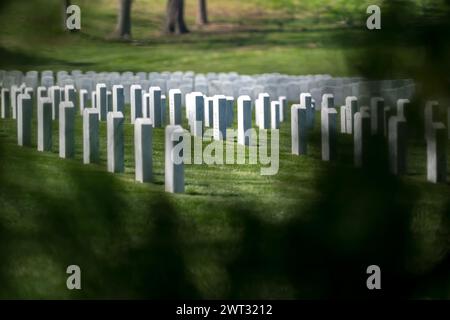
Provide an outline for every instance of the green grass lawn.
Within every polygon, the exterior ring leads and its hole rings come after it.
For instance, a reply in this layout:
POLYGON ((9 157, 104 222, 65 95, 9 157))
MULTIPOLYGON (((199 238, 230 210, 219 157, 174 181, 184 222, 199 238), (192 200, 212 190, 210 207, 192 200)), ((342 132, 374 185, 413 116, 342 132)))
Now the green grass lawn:
POLYGON ((23 148, 16 145, 16 130, 14 120, 1 120, 1 185, 0 252, 2 259, 0 277, 2 298, 177 298, 309 298, 368 295, 364 287, 366 266, 378 262, 394 282, 387 281, 386 293, 413 297, 449 297, 449 283, 442 280, 436 271, 448 247, 448 185, 432 185, 425 181, 424 142, 411 139, 408 176, 398 179, 386 174, 382 156, 377 158, 378 163, 366 171, 353 169, 351 138, 339 135, 339 161, 330 164, 320 161, 319 136, 317 130, 310 136, 309 155, 298 157, 290 154, 290 126, 288 121, 281 126, 280 173, 274 176, 260 176, 260 165, 186 165, 186 194, 172 195, 164 192, 164 142, 163 129, 154 129, 154 183, 142 184, 134 182, 133 128, 127 119, 125 126, 125 174, 106 173, 106 123, 101 126, 101 162, 97 165, 82 165, 81 117, 77 115, 75 160, 65 160, 58 157, 57 122, 53 122, 53 152, 41 153, 34 148, 23 148), (65 286, 65 268, 73 263, 82 268, 82 291, 68 291, 65 286), (396 287, 407 280, 412 282, 405 288, 396 287), (342 272, 342 279, 337 278, 334 272, 342 272))
MULTIPOLYGON (((330 74, 334 76, 366 76, 379 78, 424 77, 431 71, 437 73, 441 70, 449 49, 443 45, 441 55, 428 55, 423 46, 431 36, 438 42, 446 43, 446 38, 442 31, 434 32, 433 28, 420 30, 419 35, 424 38, 418 43, 410 26, 404 24, 413 8, 422 13, 426 12, 426 0, 416 0, 405 7, 389 9, 395 12, 404 12, 403 20, 390 13, 384 20, 383 33, 368 31, 365 26, 367 16, 366 9, 369 4, 383 3, 382 1, 356 0, 318 0, 311 1, 279 0, 208 0, 210 23, 207 27, 198 27, 195 23, 196 1, 186 1, 186 20, 191 32, 180 37, 163 34, 166 0, 141 0, 133 2, 132 27, 133 40, 129 42, 116 41, 111 37, 116 25, 117 1, 101 0, 96 1, 76 0, 81 9, 82 30, 71 34, 62 31, 61 7, 47 0, 29 0, 26 6, 19 2, 6 0, 0 10, 0 68, 26 70, 71 70, 75 69, 101 71, 153 71, 238 72, 242 74, 255 74, 275 72, 297 75, 308 74, 330 74), (440 67, 429 69, 430 60, 440 67)), ((427 78, 429 83, 436 79, 436 74, 427 78)), ((435 82, 430 87, 439 87, 435 82)))
MULTIPOLYGON (((374 147, 368 169, 358 170, 353 167, 352 142, 349 136, 339 136, 339 160, 331 164, 320 161, 320 139, 318 117, 315 130, 310 136, 308 156, 297 157, 290 154, 290 120, 281 126, 280 171, 276 176, 260 176, 260 165, 188 165, 185 172, 186 194, 174 195, 164 193, 164 174, 163 129, 154 129, 154 184, 139 184, 134 181, 133 127, 126 121, 125 174, 106 173, 106 124, 101 125, 101 162, 97 165, 82 165, 81 117, 77 117, 77 155, 72 161, 58 158, 58 122, 54 122, 53 153, 38 153, 35 148, 17 147, 15 121, 0 120, 0 298, 316 298, 371 297, 377 295, 365 288, 367 266, 377 264, 381 266, 383 295, 389 297, 450 298, 449 261, 450 218, 449 186, 426 183, 425 144, 419 133, 410 134, 408 175, 399 179, 388 174, 383 146, 374 147), (82 291, 66 290, 66 267, 72 264, 80 265, 82 272, 82 291)), ((406 45, 385 47, 390 56, 380 56, 368 46, 364 22, 366 1, 228 0, 209 0, 211 26, 199 28, 194 25, 195 1, 187 0, 187 21, 192 33, 185 36, 167 36, 161 33, 165 0, 136 0, 133 9, 133 42, 118 42, 108 38, 115 26, 117 1, 79 1, 82 11, 82 32, 70 34, 60 32, 59 9, 44 0, 29 0, 27 6, 16 0, 3 5, 0 15, 0 68, 26 70, 164 71, 191 70, 198 72, 236 71, 242 74, 277 72, 289 74, 330 74, 334 76, 358 75, 365 67, 380 68, 390 77, 422 75, 427 57, 422 47, 406 45)), ((437 87, 431 80, 425 85, 437 87)))
POLYGON ((80 33, 64 33, 60 31, 60 8, 44 0, 33 0, 26 6, 13 2, 6 6, 1 14, 0 25, 2 32, 0 43, 4 57, 0 63, 9 69, 68 69, 126 71, 136 71, 193 70, 197 72, 224 71, 238 71, 243 74, 274 72, 293 74, 327 73, 335 75, 349 75, 355 72, 347 66, 347 56, 358 52, 360 48, 340 42, 350 32, 358 34, 362 28, 353 29, 352 25, 365 23, 365 3, 360 1, 350 1, 350 5, 343 1, 322 1, 322 6, 312 3, 306 4, 299 1, 269 1, 253 0, 244 2, 235 0, 228 1, 210 0, 209 7, 211 24, 203 29, 195 26, 195 6, 197 1, 187 1, 186 19, 192 33, 182 36, 167 36, 163 32, 165 1, 136 0, 133 7, 133 41, 125 43, 109 40, 116 23, 116 1, 77 1, 82 11, 82 29, 80 33))

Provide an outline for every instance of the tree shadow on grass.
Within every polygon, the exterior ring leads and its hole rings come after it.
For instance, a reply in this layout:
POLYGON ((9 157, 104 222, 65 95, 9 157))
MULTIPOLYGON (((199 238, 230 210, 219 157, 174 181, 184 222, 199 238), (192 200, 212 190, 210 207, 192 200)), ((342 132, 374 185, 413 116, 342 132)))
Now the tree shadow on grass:
MULTIPOLYGON (((439 283, 450 276, 448 268, 448 211, 439 213, 447 222, 442 228, 443 232, 436 242, 446 253, 427 271, 418 271, 414 264, 420 239, 412 227, 415 207, 421 196, 420 192, 400 178, 389 174, 386 147, 380 139, 375 138, 370 141, 371 150, 366 165, 360 169, 354 168, 346 156, 323 168, 314 178, 313 188, 321 194, 315 200, 299 198, 292 208, 294 215, 281 222, 267 221, 251 209, 251 205, 237 204, 233 212, 234 222, 242 234, 238 253, 227 266, 231 285, 229 298, 273 298, 294 297, 302 299, 346 299, 415 298, 419 297, 444 298, 449 294, 449 282, 439 283), (381 290, 367 290, 366 281, 370 275, 365 272, 371 264, 381 267, 381 290)), ((289 176, 281 185, 302 183, 289 176)))
MULTIPOLYGON (((404 0, 392 0, 383 5, 381 29, 373 31, 366 30, 359 42, 367 49, 353 56, 348 56, 349 64, 363 77, 376 80, 396 77, 399 73, 406 74, 415 80, 420 81, 423 91, 433 95, 448 95, 450 60, 449 56, 450 42, 448 35, 450 28, 450 4, 448 0, 433 0, 420 6, 415 2, 404 0), (405 55, 404 47, 412 47, 421 48, 411 57, 405 55)), ((342 38, 336 38, 338 43, 342 38)))
POLYGON ((267 47, 276 46, 297 47, 299 48, 306 47, 312 42, 321 42, 321 47, 330 48, 336 48, 348 45, 354 46, 363 42, 357 40, 363 37, 357 29, 352 29, 344 27, 334 27, 336 28, 299 30, 294 29, 290 30, 282 29, 259 29, 251 28, 239 30, 215 31, 187 34, 180 37, 156 37, 149 40, 145 40, 141 39, 134 42, 135 45, 141 46, 178 45, 193 45, 198 49, 219 49, 223 48, 230 49, 242 46, 262 46, 267 47), (352 33, 352 37, 342 35, 348 35, 348 31, 352 33), (335 41, 339 38, 339 42, 335 41))
MULTIPOLYGON (((32 222, 33 227, 29 230, 13 228, 0 219, 1 240, 0 255, 4 263, 0 270, 1 296, 7 298, 121 298, 160 299, 197 298, 198 294, 188 275, 183 256, 183 249, 180 237, 180 217, 164 194, 147 191, 144 187, 138 190, 141 194, 135 199, 141 203, 133 204, 127 197, 133 197, 133 193, 125 192, 126 186, 112 175, 70 162, 57 173, 70 191, 68 195, 63 191, 54 193, 49 191, 44 178, 42 188, 36 188, 36 180, 42 179, 42 174, 35 164, 44 160, 31 154, 25 159, 18 159, 23 162, 18 169, 27 171, 29 180, 20 182, 16 184, 9 180, 2 179, 1 198, 11 198, 16 210, 21 210, 26 224, 32 222), (17 279, 10 265, 14 253, 25 257, 32 256, 42 257, 56 270, 56 274, 49 275, 46 270, 35 269, 41 267, 27 264, 19 266, 26 278, 34 273, 33 283, 28 283, 32 290, 24 291, 26 280, 17 279), (78 265, 81 269, 82 290, 69 291, 66 287, 66 268, 70 265, 78 265), (27 194, 24 205, 15 200, 19 188, 21 194, 27 194), (39 286, 49 286, 49 292, 41 292, 39 286)), ((8 166, 4 163, 15 156, 11 153, 7 156, 1 155, 0 162, 5 170, 8 166)))
POLYGON ((160 299, 191 298, 197 296, 195 288, 188 279, 184 262, 179 234, 179 216, 163 194, 148 193, 146 203, 140 205, 138 210, 132 210, 123 199, 124 195, 120 194, 121 186, 114 178, 105 174, 93 174, 76 170, 70 178, 75 185, 73 201, 83 203, 84 210, 70 209, 64 204, 60 206, 50 203, 45 204, 47 211, 47 219, 43 220, 42 226, 43 242, 47 241, 50 249, 52 243, 58 243, 56 256, 67 265, 79 261, 85 273, 84 278, 86 297, 93 298, 153 298, 160 299), (143 224, 139 226, 127 226, 128 223, 136 223, 128 215, 135 215, 143 224))
POLYGON ((42 68, 46 66, 53 67, 56 65, 59 65, 71 67, 87 67, 93 65, 92 63, 76 62, 65 60, 49 58, 40 56, 35 53, 31 54, 0 47, 0 68, 4 68, 8 69, 15 68, 19 70, 28 71, 30 67, 40 66, 42 70, 42 68))

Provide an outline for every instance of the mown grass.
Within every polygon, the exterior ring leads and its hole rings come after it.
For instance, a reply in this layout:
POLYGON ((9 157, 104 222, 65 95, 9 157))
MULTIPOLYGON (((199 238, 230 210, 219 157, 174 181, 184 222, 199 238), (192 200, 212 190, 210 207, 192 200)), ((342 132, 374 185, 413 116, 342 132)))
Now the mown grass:
MULTIPOLYGON (((227 1, 213 0, 209 1, 210 24, 204 28, 195 25, 196 1, 186 1, 186 20, 192 32, 182 36, 172 36, 164 33, 165 1, 161 0, 155 1, 145 0, 133 2, 132 27, 133 40, 129 42, 115 41, 112 36, 116 25, 117 1, 78 1, 82 11, 82 32, 68 33, 61 30, 61 7, 45 0, 33 0, 24 5, 20 2, 7 1, 1 12, 0 27, 2 31, 0 38, 0 68, 27 70, 33 69, 119 71, 168 71, 223 72, 237 71, 242 74, 253 74, 275 72, 290 74, 311 74, 326 73, 335 76, 349 76, 360 75, 363 66, 378 68, 376 63, 367 60, 379 58, 381 67, 389 55, 399 58, 386 76, 394 78, 423 74, 423 70, 416 70, 422 64, 423 47, 417 43, 395 46, 386 43, 386 52, 379 53, 377 45, 384 43, 365 27, 366 7, 374 1, 341 1, 323 0, 310 2, 289 0, 279 1, 254 0, 248 1, 227 1)), ((396 32, 398 41, 403 40, 402 33, 396 32)), ((408 32, 408 25, 399 26, 408 32)), ((406 12, 404 20, 409 19, 406 12)), ((413 3, 419 5, 421 0, 413 3)))
MULTIPOLYGON (((329 8, 341 8, 340 13, 348 11, 348 18, 356 19, 357 25, 362 25, 364 21, 364 4, 354 1, 350 10, 335 1, 322 2, 323 6, 287 1, 282 3, 267 1, 209 1, 210 25, 201 29, 195 25, 196 1, 187 1, 186 18, 192 33, 180 37, 164 35, 163 31, 165 1, 135 1, 133 8, 133 42, 127 43, 110 41, 116 22, 117 3, 109 1, 78 1, 82 11, 82 29, 80 33, 61 33, 60 8, 43 0, 32 0, 25 6, 19 2, 10 2, 2 11, 0 45, 5 51, 3 62, 7 68, 50 69, 66 69, 130 71, 192 70, 200 72, 238 71, 242 73, 254 73, 277 72, 292 74, 328 73, 335 75, 347 75, 355 72, 346 65, 346 56, 359 48, 341 44, 337 37, 350 30, 348 22, 329 8)), ((356 33, 362 32, 359 26, 356 33)))
MULTIPOLYGON (((374 148, 370 166, 363 171, 353 168, 351 137, 339 135, 339 161, 324 164, 320 159, 318 122, 309 142, 309 155, 298 157, 290 154, 290 121, 281 126, 280 171, 276 176, 261 176, 257 165, 187 165, 186 170, 186 194, 172 195, 164 192, 163 129, 154 130, 154 184, 141 184, 134 182, 133 129, 127 120, 125 127, 126 173, 113 175, 106 172, 105 123, 101 125, 101 162, 96 165, 82 165, 81 118, 77 117, 76 135, 77 153, 73 161, 58 158, 57 121, 53 129, 53 153, 39 153, 33 148, 21 148, 16 145, 15 121, 1 120, 0 148, 0 298, 305 298, 346 297, 369 298, 377 295, 365 289, 366 269, 369 264, 381 265, 383 296, 388 297, 449 298, 448 256, 449 244, 449 186, 427 184, 425 174, 425 145, 420 133, 411 132, 408 175, 398 178, 387 174, 384 145, 374 148), (78 264, 82 270, 82 291, 66 290, 66 266, 78 264)), ((237 71, 242 74, 266 73, 354 75, 363 66, 382 66, 387 61, 400 68, 387 70, 389 77, 399 76, 398 71, 420 72, 427 60, 411 46, 387 47, 390 55, 377 64, 367 44, 365 31, 361 27, 365 1, 221 1, 209 0, 212 25, 202 29, 194 26, 194 1, 187 1, 187 21, 193 33, 180 37, 163 35, 161 31, 164 15, 164 1, 135 1, 133 12, 133 42, 118 42, 108 38, 115 27, 116 1, 82 1, 82 33, 60 33, 59 9, 42 0, 33 0, 24 5, 19 0, 3 5, 0 22, 1 68, 26 70, 63 69, 130 71, 192 70, 198 72, 237 71)))
MULTIPOLYGON (((57 122, 53 123, 53 153, 39 153, 33 148, 21 148, 16 145, 15 124, 13 120, 2 120, 1 139, 1 191, 2 266, 0 276, 2 284, 1 297, 34 298, 173 298, 177 297, 218 298, 300 298, 334 296, 333 286, 341 282, 326 277, 340 263, 336 260, 319 276, 309 265, 321 264, 320 253, 330 250, 352 258, 344 263, 352 267, 343 273, 343 277, 358 278, 364 283, 365 254, 373 254, 392 272, 385 256, 391 249, 379 239, 385 238, 395 242, 409 241, 406 248, 390 244, 404 260, 395 265, 401 277, 409 276, 416 287, 406 295, 419 297, 448 296, 447 283, 435 284, 428 293, 429 284, 419 277, 434 269, 448 248, 446 222, 449 186, 433 185, 425 181, 424 144, 416 139, 411 140, 408 176, 397 180, 375 167, 377 178, 372 173, 354 169, 352 163, 352 142, 348 136, 340 136, 340 159, 334 164, 320 161, 319 136, 317 131, 310 136, 309 156, 294 156, 290 154, 290 127, 287 121, 281 126, 280 171, 276 176, 260 176, 260 165, 186 165, 186 194, 172 195, 164 193, 164 172, 163 129, 155 129, 153 143, 154 183, 140 184, 134 181, 133 129, 127 118, 125 126, 125 174, 106 173, 105 122, 101 126, 101 159, 98 165, 82 165, 81 117, 77 115, 75 159, 65 160, 58 157, 57 122), (83 271, 83 291, 68 291, 65 286, 65 268, 71 264, 79 264, 83 271), (303 244, 296 237, 305 235, 303 229, 316 232, 307 244, 314 253, 302 252, 303 244), (311 220, 323 219, 317 229, 311 220), (404 231, 395 222, 402 217, 400 226, 408 225, 404 231), (326 239, 327 245, 314 243, 319 239, 326 239), (291 264, 298 264, 299 271, 290 270, 291 264), (384 194, 387 188, 395 194, 384 194), (409 198, 410 194, 421 195, 416 198, 409 198), (332 210, 340 215, 334 218, 332 210), (359 273, 350 273, 359 268, 359 273)), ((346 295, 353 296, 361 290, 350 282, 346 295)))

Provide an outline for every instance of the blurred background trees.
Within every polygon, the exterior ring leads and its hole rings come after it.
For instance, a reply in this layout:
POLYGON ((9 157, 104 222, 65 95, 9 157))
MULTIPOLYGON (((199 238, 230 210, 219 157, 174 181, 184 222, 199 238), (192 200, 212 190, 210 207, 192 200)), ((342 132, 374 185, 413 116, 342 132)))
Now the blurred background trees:
POLYGON ((67 9, 71 4, 71 0, 63 0, 62 3, 62 9, 61 7, 62 13, 62 22, 63 30, 66 30, 66 21, 68 16, 67 13, 67 9))
POLYGON ((204 25, 208 24, 207 4, 207 1, 205 0, 198 0, 198 5, 197 20, 197 24, 200 25, 204 25))
POLYGON ((188 33, 189 31, 185 23, 184 16, 184 0, 168 0, 167 5, 166 20, 166 24, 165 29, 166 33, 170 33, 181 34, 188 33))
POLYGON ((115 31, 117 38, 125 40, 127 40, 131 38, 131 16, 132 0, 119 0, 118 20, 117 23, 116 31, 115 31))
MULTIPOLYGON (((340 160, 329 165, 320 162, 320 131, 311 133, 311 156, 300 159, 285 154, 279 175, 267 181, 248 168, 227 170, 208 168, 207 177, 203 168, 188 168, 190 194, 176 199, 165 196, 160 185, 144 186, 112 177, 100 168, 82 166, 81 161, 60 161, 56 154, 40 154, 17 148, 14 121, 0 125, 0 240, 0 298, 205 298, 378 298, 365 289, 366 267, 376 262, 382 268, 383 297, 450 298, 450 216, 449 185, 432 186, 425 182, 425 142, 422 134, 411 135, 412 161, 409 175, 399 179, 387 174, 385 152, 373 147, 372 160, 364 171, 352 168, 352 138, 340 140, 340 160), (84 274, 87 290, 72 293, 62 287, 65 267, 75 260, 90 270, 84 274)), ((77 33, 61 32, 61 6, 68 7, 70 1, 31 0, 23 1, 1 0, 0 5, 0 69, 19 70, 148 71, 238 72, 249 75, 276 72, 296 75, 325 73, 335 76, 358 76, 370 80, 411 78, 422 84, 414 106, 418 115, 424 100, 448 98, 450 66, 449 23, 450 4, 448 0, 389 0, 389 5, 382 5, 382 31, 368 31, 365 27, 366 7, 380 0, 186 0, 141 0, 135 1, 73 0, 82 10, 82 31, 77 33), (105 41, 104 37, 114 30, 133 43, 105 41), (196 27, 207 4, 211 28, 196 27), (190 35, 170 36, 160 32, 168 27, 173 34, 187 32, 187 25, 193 27, 190 35)), ((155 157, 163 155, 162 132, 155 129, 155 157)), ((281 150, 290 150, 289 126, 283 126, 281 134, 283 144, 281 150)), ((158 183, 163 184, 162 161, 155 161, 158 183)))

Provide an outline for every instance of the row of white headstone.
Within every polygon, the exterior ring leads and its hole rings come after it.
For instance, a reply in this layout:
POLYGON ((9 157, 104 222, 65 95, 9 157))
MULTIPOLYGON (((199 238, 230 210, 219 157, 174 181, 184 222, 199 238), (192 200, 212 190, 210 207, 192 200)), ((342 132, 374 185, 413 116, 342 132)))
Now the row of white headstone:
MULTIPOLYGON (((124 138, 123 133, 124 113, 123 86, 117 85, 109 96, 105 85, 98 84, 93 96, 91 108, 87 107, 86 97, 87 93, 81 89, 79 94, 79 113, 76 108, 76 91, 70 84, 63 88, 52 87, 48 90, 44 87, 39 87, 36 94, 37 116, 37 147, 39 151, 52 151, 52 120, 59 120, 59 157, 72 159, 75 155, 75 115, 81 113, 83 117, 83 162, 86 164, 99 162, 99 121, 107 120, 107 167, 110 172, 119 173, 124 171, 124 138)), ((143 92, 139 85, 131 87, 131 122, 134 126, 135 164, 136 180, 142 182, 152 182, 152 128, 164 126, 165 102, 158 87, 151 87, 148 94, 143 92)), ((203 137, 204 126, 214 127, 214 140, 226 140, 226 129, 234 125, 234 99, 219 95, 212 97, 206 97, 200 93, 190 93, 187 97, 186 115, 193 136, 203 137)), ((173 149, 185 137, 179 132, 184 132, 181 126, 181 90, 170 90, 169 109, 170 125, 166 127, 166 160, 165 165, 166 181, 166 192, 184 192, 184 174, 183 163, 175 163, 171 157, 173 149)), ((14 102, 9 103, 9 90, 2 90, 2 118, 10 118, 9 111, 13 110, 17 123, 17 137, 19 146, 31 146, 34 93, 32 89, 21 85, 20 90, 13 90, 14 102)), ((284 120, 284 113, 287 107, 285 96, 271 103, 268 94, 262 94, 256 105, 255 111, 260 129, 278 129, 280 121, 284 120), (271 127, 267 123, 264 119, 270 119, 271 127)), ((238 99, 237 107, 238 123, 238 144, 250 145, 250 137, 246 133, 252 126, 252 102, 249 96, 243 96, 238 99)))
MULTIPOLYGON (((204 127, 212 127, 215 129, 214 140, 226 140, 226 128, 233 127, 235 119, 235 101, 233 97, 229 97, 222 95, 216 95, 212 97, 208 97, 199 92, 193 92, 186 95, 186 116, 193 136, 202 137, 204 132, 204 127)), ((255 103, 255 112, 256 126, 260 129, 279 129, 280 123, 284 121, 284 114, 287 107, 287 102, 286 97, 280 97, 274 101, 270 101, 270 96, 266 93, 261 93, 255 103)), ((238 130, 238 144, 249 145, 244 136, 246 131, 252 127, 252 117, 253 107, 251 97, 244 95, 237 98, 238 130)), ((170 97, 174 94, 181 95, 180 90, 171 90, 170 97)), ((171 118, 173 113, 171 104, 170 108, 171 118)), ((171 124, 180 124, 174 123, 171 120, 171 124)), ((172 98, 169 100, 174 101, 172 98)))
POLYGON ((163 94, 168 95, 170 90, 177 88, 182 92, 182 104, 185 104, 184 98, 187 93, 194 92, 201 92, 208 96, 223 94, 237 98, 242 95, 248 95, 255 101, 261 93, 267 93, 271 96, 286 96, 291 101, 296 100, 301 92, 309 92, 319 105, 324 93, 333 94, 337 103, 343 103, 343 96, 357 96, 362 104, 366 104, 366 98, 375 95, 381 95, 390 101, 400 96, 411 98, 415 91, 415 83, 409 79, 374 81, 367 81, 361 78, 333 78, 329 75, 310 75, 296 76, 279 74, 241 75, 235 72, 227 73, 219 73, 197 74, 193 72, 136 72, 97 72, 89 71, 84 73, 79 70, 52 72, 54 71, 44 71, 40 73, 36 71, 29 71, 25 73, 18 71, 8 71, 0 70, 0 86, 10 87, 25 82, 27 87, 31 87, 36 90, 39 85, 47 87, 56 86, 74 85, 77 90, 83 89, 88 91, 88 100, 91 100, 91 92, 95 91, 97 83, 104 83, 111 92, 114 85, 123 85, 125 89, 125 102, 130 103, 130 86, 140 84, 144 91, 148 91, 151 86, 160 87, 163 94))
MULTIPOLYGON (((382 98, 372 98, 370 107, 358 107, 357 97, 347 97, 345 106, 340 107, 341 133, 354 135, 354 162, 356 166, 364 166, 368 145, 367 141, 370 135, 381 134, 388 135, 391 170, 397 175, 406 172, 406 125, 405 110, 409 105, 409 100, 398 100, 395 116, 390 116, 390 109, 385 106, 382 98)), ((98 122, 106 117, 108 130, 108 171, 121 173, 124 169, 123 154, 123 128, 124 115, 123 86, 113 87, 112 106, 108 107, 108 93, 104 85, 99 84, 96 89, 92 108, 84 108, 86 92, 80 92, 80 110, 83 114, 83 157, 85 163, 98 161, 98 122)), ((64 158, 74 156, 74 143, 75 89, 69 85, 62 90, 58 88, 49 88, 47 96, 44 88, 38 88, 37 93, 38 123, 38 150, 46 151, 51 149, 51 120, 59 117, 60 127, 60 156, 64 158)), ((151 148, 145 148, 152 141, 150 127, 161 127, 164 123, 163 97, 159 88, 155 87, 150 88, 148 93, 143 93, 139 86, 133 86, 131 94, 131 121, 135 126, 136 180, 144 182, 151 180, 151 148)), ((216 140, 226 140, 226 128, 232 126, 234 119, 234 99, 223 96, 206 97, 202 94, 193 92, 186 96, 186 114, 193 136, 203 137, 204 126, 213 126, 216 140)), ((425 121, 427 148, 427 176, 429 181, 437 182, 446 181, 446 149, 447 131, 443 123, 435 123, 434 118, 437 102, 428 102, 425 111, 425 121)), ((315 103, 310 94, 305 93, 300 95, 300 104, 291 107, 292 154, 307 154, 307 133, 314 125, 315 103)), ((337 152, 337 111, 334 107, 334 96, 326 93, 322 99, 321 111, 322 159, 326 161, 335 160, 337 152)), ((32 88, 21 86, 21 91, 13 93, 12 113, 17 115, 18 139, 19 145, 31 145, 32 88)), ((277 129, 283 120, 286 107, 286 98, 282 97, 276 101, 270 101, 269 94, 261 94, 255 102, 255 115, 256 125, 261 129, 277 129)), ((252 103, 250 97, 244 96, 238 98, 238 143, 248 145, 250 139, 244 133, 252 127, 252 103)), ((181 90, 170 90, 170 127, 181 128, 181 90)), ((8 90, 2 89, 2 118, 7 117, 8 90)), ((182 190, 178 187, 169 187, 167 191, 182 190)), ((166 137, 166 149, 170 145, 166 137)), ((175 171, 174 167, 165 170, 175 171)))
MULTIPOLYGON (((226 140, 226 128, 233 127, 235 114, 233 98, 220 95, 212 97, 207 97, 197 91, 186 95, 186 115, 193 136, 202 136, 204 127, 215 127, 215 140, 226 140)), ((134 124, 136 118, 151 118, 155 127, 161 127, 165 120, 166 97, 162 95, 159 87, 152 87, 145 93, 140 85, 134 85, 130 88, 131 104, 131 123, 134 124)), ((284 114, 287 107, 286 97, 281 97, 275 101, 271 101, 268 94, 262 93, 256 101, 255 113, 256 123, 260 129, 278 129, 280 122, 284 122, 284 114)), ((108 91, 105 84, 97 84, 96 90, 92 92, 91 107, 99 110, 99 121, 105 121, 108 112, 123 112, 125 107, 124 96, 124 89, 122 85, 113 85, 112 93, 108 91)), ((76 89, 71 85, 67 85, 63 88, 55 86, 49 88, 41 87, 37 88, 37 101, 41 101, 44 97, 49 99, 52 105, 52 119, 56 121, 59 117, 59 101, 69 101, 76 105, 77 101, 76 89)), ((18 95, 22 93, 27 93, 33 97, 33 89, 22 85, 11 87, 11 91, 5 87, 1 91, 1 110, 2 118, 9 118, 12 109, 12 119, 16 118, 18 95)), ((238 122, 239 136, 239 141, 245 141, 244 134, 251 127, 252 113, 252 105, 250 96, 243 96, 238 99, 238 111, 242 112, 242 121, 238 122)), ((170 100, 170 118, 169 123, 173 125, 181 125, 181 102, 182 94, 179 89, 174 89, 169 92, 170 100)), ((79 113, 83 115, 83 110, 88 107, 87 91, 82 88, 79 92, 79 113)))
MULTIPOLYGON (((398 99, 395 111, 384 105, 384 99, 377 97, 372 98, 370 107, 358 107, 358 99, 354 97, 347 97, 345 106, 340 106, 340 133, 345 134, 352 134, 354 141, 354 164, 358 167, 364 166, 367 161, 370 136, 376 135, 387 136, 389 153, 390 169, 393 174, 405 174, 407 169, 407 126, 406 111, 410 106, 410 101, 406 99, 398 99)), ((450 140, 450 106, 447 110, 447 127, 437 119, 439 103, 435 101, 428 101, 425 107, 425 136, 427 148, 427 180, 434 183, 447 181, 447 140, 450 140)), ((307 155, 308 133, 314 124, 313 116, 315 106, 310 94, 301 94, 299 105, 291 105, 291 134, 292 154, 299 155, 307 155)), ((322 160, 326 161, 335 160, 337 156, 337 121, 338 113, 334 106, 334 97, 330 94, 325 94, 322 99, 321 116, 322 160)))
MULTIPOLYGON (((153 121, 149 118, 137 118, 134 123, 135 167, 135 179, 140 182, 149 182, 153 181, 152 166, 152 139, 153 121)), ((124 116, 122 111, 109 111, 106 116, 107 126, 107 167, 109 172, 116 173, 124 172, 124 116)), ((59 103, 59 157, 64 158, 75 158, 75 123, 76 107, 72 101, 65 100, 59 103)), ((99 124, 101 112, 100 108, 84 108, 83 113, 83 164, 95 163, 99 161, 99 124)), ((42 97, 37 101, 37 151, 52 151, 52 103, 50 98, 42 97)), ((32 97, 26 93, 20 93, 18 97, 17 122, 17 130, 18 146, 31 146, 33 104, 32 97)), ((184 188, 184 179, 179 170, 179 166, 166 161, 166 191, 171 192, 182 192, 184 188)), ((170 147, 166 143, 166 148, 170 147)))

